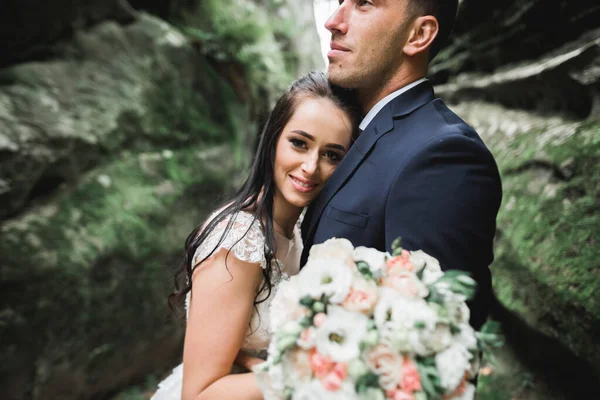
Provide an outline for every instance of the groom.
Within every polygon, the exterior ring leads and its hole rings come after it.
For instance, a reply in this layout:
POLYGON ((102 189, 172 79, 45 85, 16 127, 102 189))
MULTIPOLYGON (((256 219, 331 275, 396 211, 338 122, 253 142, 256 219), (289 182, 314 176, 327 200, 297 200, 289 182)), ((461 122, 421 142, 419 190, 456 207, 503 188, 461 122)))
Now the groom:
POLYGON ((365 246, 390 251, 393 240, 401 236, 403 249, 412 250, 422 249, 439 260, 443 269, 460 269, 468 271, 478 283, 478 290, 471 304, 471 325, 477 330, 486 320, 491 297, 491 275, 488 267, 494 258, 492 249, 497 214, 501 200, 501 181, 494 159, 476 132, 449 109, 434 93, 431 84, 426 78, 429 63, 449 36, 456 16, 458 0, 376 0, 372 1, 344 0, 324 26, 331 32, 328 74, 330 81, 335 85, 356 90, 364 118, 360 124, 361 134, 314 203, 309 207, 302 225, 304 248, 301 265, 305 265, 310 247, 333 237, 347 238, 356 246, 365 246))

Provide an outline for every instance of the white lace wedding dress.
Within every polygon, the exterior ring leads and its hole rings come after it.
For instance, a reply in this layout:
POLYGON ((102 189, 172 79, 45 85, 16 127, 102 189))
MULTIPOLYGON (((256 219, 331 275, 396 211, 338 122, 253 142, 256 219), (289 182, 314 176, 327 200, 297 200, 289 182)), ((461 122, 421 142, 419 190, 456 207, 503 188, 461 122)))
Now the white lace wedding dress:
MULTIPOLYGON (((293 236, 290 240, 281 234, 275 233, 277 245, 275 272, 273 278, 275 282, 270 296, 263 302, 258 304, 251 317, 251 323, 242 347, 244 351, 251 355, 264 358, 270 340, 269 325, 269 308, 280 280, 298 273, 302 246, 300 234, 300 220, 296 225, 293 236)), ((234 223, 219 247, 231 250, 231 255, 245 262, 261 264, 262 268, 266 268, 266 261, 264 257, 264 249, 265 239, 261 229, 259 221, 253 221, 254 217, 249 213, 243 211, 233 215, 234 223)), ((157 391, 150 400, 180 400, 182 385, 183 364, 179 364, 169 376, 160 383, 157 391)), ((227 217, 213 231, 194 255, 193 264, 203 259, 217 245, 229 220, 227 217)), ((190 295, 189 292, 186 301, 186 314, 188 307, 190 295)), ((267 293, 259 293, 258 299, 262 299, 267 293)), ((232 373, 241 372, 238 368, 233 368, 232 373)))

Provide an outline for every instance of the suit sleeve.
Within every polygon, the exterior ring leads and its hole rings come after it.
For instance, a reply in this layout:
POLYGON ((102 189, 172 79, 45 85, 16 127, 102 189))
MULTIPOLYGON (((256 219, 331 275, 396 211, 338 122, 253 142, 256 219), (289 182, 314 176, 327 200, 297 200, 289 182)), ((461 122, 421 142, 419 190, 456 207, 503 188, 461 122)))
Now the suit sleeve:
POLYGON ((385 248, 390 251, 392 242, 398 237, 402 238, 402 247, 408 250, 421 249, 439 260, 443 269, 461 269, 469 272, 478 283, 478 291, 471 305, 471 324, 478 328, 486 318, 491 297, 491 277, 489 267, 493 260, 493 243, 496 227, 496 218, 502 196, 500 179, 496 164, 488 150, 480 140, 458 132, 444 136, 426 144, 396 175, 386 203, 385 220, 385 248))

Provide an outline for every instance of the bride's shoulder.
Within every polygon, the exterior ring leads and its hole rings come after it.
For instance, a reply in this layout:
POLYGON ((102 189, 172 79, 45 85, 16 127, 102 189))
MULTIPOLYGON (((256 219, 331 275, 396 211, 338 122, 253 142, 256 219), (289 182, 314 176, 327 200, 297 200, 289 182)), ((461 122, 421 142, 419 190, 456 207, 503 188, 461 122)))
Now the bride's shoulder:
POLYGON ((204 240, 197 250, 194 256, 193 263, 195 265, 202 261, 206 257, 216 253, 219 249, 227 249, 237 258, 243 261, 251 263, 259 263, 262 268, 266 268, 266 262, 264 254, 265 242, 265 237, 259 220, 252 213, 245 211, 239 211, 221 217, 223 209, 219 209, 212 213, 205 224, 203 229, 211 229, 206 236, 204 240), (220 219, 215 224, 211 224, 216 218, 220 219))

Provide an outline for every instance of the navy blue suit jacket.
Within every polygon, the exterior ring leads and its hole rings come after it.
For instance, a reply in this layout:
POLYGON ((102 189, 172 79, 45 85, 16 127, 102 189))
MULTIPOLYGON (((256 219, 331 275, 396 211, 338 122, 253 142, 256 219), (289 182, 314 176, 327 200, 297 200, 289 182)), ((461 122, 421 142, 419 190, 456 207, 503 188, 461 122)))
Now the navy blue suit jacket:
POLYGON ((392 243, 397 237, 402 237, 402 247, 408 250, 422 250, 438 259, 443 269, 459 269, 469 271, 478 284, 478 290, 473 301, 469 303, 471 310, 471 324, 478 329, 487 317, 491 296, 491 276, 488 266, 493 262, 493 243, 496 227, 496 218, 502 196, 500 176, 493 157, 476 132, 448 108, 440 99, 435 97, 431 83, 425 81, 391 101, 375 117, 353 145, 320 194, 308 209, 302 224, 302 235, 304 244, 301 265, 305 264, 311 246, 335 237, 349 239, 354 246, 366 246, 390 252, 392 243))

